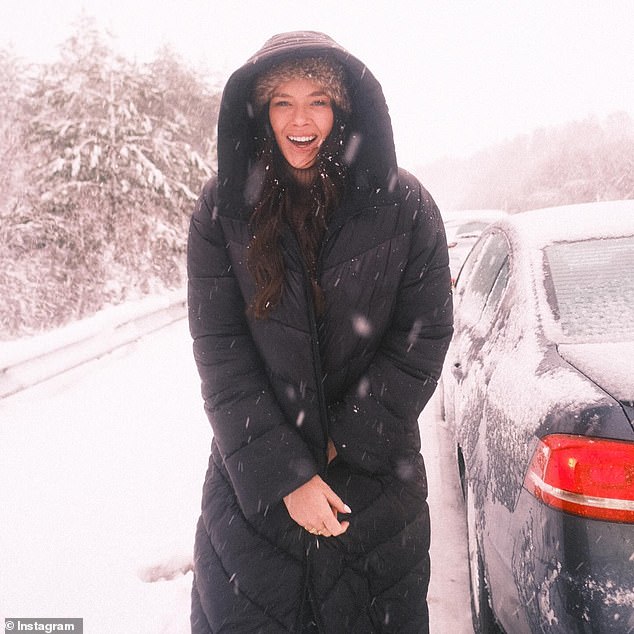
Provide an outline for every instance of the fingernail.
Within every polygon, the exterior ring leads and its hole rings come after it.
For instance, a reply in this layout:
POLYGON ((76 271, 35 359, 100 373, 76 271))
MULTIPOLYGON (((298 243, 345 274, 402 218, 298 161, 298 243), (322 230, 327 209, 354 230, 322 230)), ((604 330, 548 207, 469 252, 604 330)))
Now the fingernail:
POLYGON ((345 504, 344 505, 344 512, 349 514, 350 513, 352 512, 349 506, 345 504))

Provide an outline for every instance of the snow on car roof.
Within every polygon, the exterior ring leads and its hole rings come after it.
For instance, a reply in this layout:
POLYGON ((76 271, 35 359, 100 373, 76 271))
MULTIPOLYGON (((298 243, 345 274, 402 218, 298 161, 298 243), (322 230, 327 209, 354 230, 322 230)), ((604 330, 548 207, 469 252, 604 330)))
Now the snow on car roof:
POLYGON ((539 248, 554 242, 582 240, 592 238, 607 238, 634 234, 634 200, 597 202, 553 207, 517 213, 495 223, 512 227, 533 247, 539 248))

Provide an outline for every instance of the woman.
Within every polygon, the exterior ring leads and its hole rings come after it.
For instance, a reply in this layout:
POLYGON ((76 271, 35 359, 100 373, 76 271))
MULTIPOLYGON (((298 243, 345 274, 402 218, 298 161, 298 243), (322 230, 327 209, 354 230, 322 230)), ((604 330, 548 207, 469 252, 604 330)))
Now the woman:
POLYGON ((190 329, 213 439, 196 538, 191 622, 193 632, 299 632, 428 632, 429 519, 426 482, 417 419, 435 389, 452 331, 450 279, 446 242, 437 206, 415 178, 397 167, 390 119, 380 85, 365 66, 327 36, 312 31, 276 35, 226 82, 218 124, 218 177, 206 185, 192 219, 188 251, 190 329))

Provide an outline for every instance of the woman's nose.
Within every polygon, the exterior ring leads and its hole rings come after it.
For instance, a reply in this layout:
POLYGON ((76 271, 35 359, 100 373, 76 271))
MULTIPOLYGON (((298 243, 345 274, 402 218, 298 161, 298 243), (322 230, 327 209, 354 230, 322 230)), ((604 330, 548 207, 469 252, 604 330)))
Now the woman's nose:
POLYGON ((308 115, 305 108, 301 106, 297 106, 293 111, 293 122, 296 124, 305 124, 308 119, 308 115))

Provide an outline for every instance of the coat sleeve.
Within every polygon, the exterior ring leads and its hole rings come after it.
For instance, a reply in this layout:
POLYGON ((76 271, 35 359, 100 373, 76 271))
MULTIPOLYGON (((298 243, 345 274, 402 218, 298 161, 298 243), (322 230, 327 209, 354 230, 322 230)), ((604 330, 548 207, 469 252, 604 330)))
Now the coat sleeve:
POLYGON ((242 510, 247 516, 262 512, 312 477, 318 471, 309 449, 293 427, 287 423, 272 391, 261 359, 252 340, 245 313, 245 304, 229 258, 221 222, 216 218, 212 182, 206 186, 197 205, 190 224, 187 258, 188 272, 188 312, 195 359, 200 376, 205 409, 213 430, 214 439, 242 510))
POLYGON ((342 459, 370 472, 392 472, 402 464, 409 465, 411 456, 421 451, 418 417, 435 390, 453 331, 452 295, 446 237, 439 210, 431 197, 411 176, 405 183, 401 213, 411 214, 414 219, 409 257, 399 286, 394 314, 377 353, 361 379, 329 408, 330 435, 342 459))

